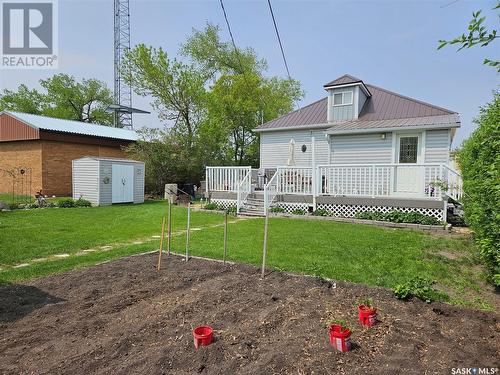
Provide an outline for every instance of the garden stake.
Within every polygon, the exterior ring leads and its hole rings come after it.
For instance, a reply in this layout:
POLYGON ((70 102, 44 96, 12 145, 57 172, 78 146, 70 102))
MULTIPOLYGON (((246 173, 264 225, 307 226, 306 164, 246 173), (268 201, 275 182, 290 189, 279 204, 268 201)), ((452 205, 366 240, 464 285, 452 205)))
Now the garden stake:
POLYGON ((163 249, 164 234, 165 224, 165 216, 163 216, 162 225, 162 229, 160 242, 159 255, 158 260, 157 269, 159 272, 161 265, 161 260, 163 249))
POLYGON ((224 228, 224 249, 223 260, 223 264, 227 263, 226 262, 227 252, 227 241, 228 223, 228 213, 229 212, 225 211, 224 228))
POLYGON ((188 261, 189 257, 189 245, 190 227, 190 208, 191 210, 190 202, 188 203, 187 220, 186 241, 186 253, 185 260, 188 261))
POLYGON ((172 199, 170 196, 169 200, 168 213, 168 229, 167 248, 168 254, 170 257, 171 251, 171 220, 172 214, 171 209, 172 203, 172 199))
POLYGON ((261 274, 261 278, 264 278, 265 274, 265 267, 267 254, 267 250, 268 230, 268 225, 269 217, 267 211, 265 217, 264 234, 263 251, 262 270, 261 274))

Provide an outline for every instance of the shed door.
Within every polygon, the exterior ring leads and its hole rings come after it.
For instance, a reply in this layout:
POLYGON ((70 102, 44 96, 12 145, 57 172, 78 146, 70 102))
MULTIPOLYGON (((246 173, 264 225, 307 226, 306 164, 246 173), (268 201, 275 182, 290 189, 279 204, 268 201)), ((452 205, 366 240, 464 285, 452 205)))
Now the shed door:
POLYGON ((112 203, 118 203, 133 202, 133 192, 134 170, 134 165, 128 165, 112 164, 112 203))

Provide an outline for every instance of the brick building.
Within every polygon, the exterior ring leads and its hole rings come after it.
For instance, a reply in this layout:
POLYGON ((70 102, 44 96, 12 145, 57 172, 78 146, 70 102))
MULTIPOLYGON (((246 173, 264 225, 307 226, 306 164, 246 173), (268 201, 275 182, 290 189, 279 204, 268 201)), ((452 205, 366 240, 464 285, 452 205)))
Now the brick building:
POLYGON ((0 113, 0 192, 9 193, 14 190, 16 194, 33 194, 41 188, 46 195, 71 196, 72 190, 72 160, 86 156, 109 157, 125 158, 124 148, 139 137, 134 131, 87 123, 58 119, 35 115, 5 111, 0 113))

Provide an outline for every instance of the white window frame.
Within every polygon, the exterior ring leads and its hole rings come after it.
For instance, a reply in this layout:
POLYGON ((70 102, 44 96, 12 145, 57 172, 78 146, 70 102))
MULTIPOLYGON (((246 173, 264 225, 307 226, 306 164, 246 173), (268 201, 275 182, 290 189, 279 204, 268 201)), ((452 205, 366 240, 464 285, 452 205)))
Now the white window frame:
POLYGON ((334 107, 344 106, 348 105, 352 105, 354 101, 354 92, 349 90, 345 90, 347 91, 333 92, 332 97, 332 102, 334 107), (334 100, 335 95, 339 95, 337 94, 342 94, 342 104, 335 104, 335 98, 334 100), (346 93, 350 93, 351 95, 351 99, 350 103, 348 103, 344 102, 344 98, 346 93))

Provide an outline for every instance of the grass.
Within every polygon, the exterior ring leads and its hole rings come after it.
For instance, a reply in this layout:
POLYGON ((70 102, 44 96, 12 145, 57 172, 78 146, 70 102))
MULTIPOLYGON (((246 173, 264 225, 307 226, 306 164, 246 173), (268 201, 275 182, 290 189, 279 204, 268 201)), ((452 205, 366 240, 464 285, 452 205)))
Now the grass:
MULTIPOLYGON (((491 309, 475 247, 469 239, 461 237, 434 236, 421 232, 331 221, 313 221, 283 218, 271 218, 269 228, 269 246, 267 263, 270 268, 377 286, 392 287, 415 276, 421 276, 437 281, 437 286, 449 294, 452 303, 487 309, 491 309)), ((141 205, 116 206, 84 209, 64 209, 12 212, 0 217, 0 263, 10 265, 41 256, 64 252, 73 254, 80 249, 122 241, 129 242, 110 251, 93 253, 33 264, 22 268, 7 268, 0 272, 0 282, 12 282, 55 273, 129 255, 153 250, 158 247, 158 240, 152 240, 151 236, 160 232, 161 220, 166 205, 160 201, 141 205), (150 238, 145 243, 135 244, 129 243, 137 238, 150 238)), ((251 219, 230 224, 228 234, 229 242, 228 259, 238 262, 260 265, 262 260, 263 219, 251 219)), ((204 229, 190 232, 190 254, 212 258, 222 258, 223 248, 223 227, 212 227, 223 222, 223 216, 214 213, 192 212, 191 227, 204 227, 204 229)), ((185 230, 186 208, 173 207, 173 232, 185 230)), ((185 252, 185 234, 172 237, 172 251, 181 253, 185 252)))
MULTIPOLYGON (((166 203, 159 201, 137 205, 116 205, 104 207, 76 208, 56 208, 29 210, 17 210, 6 213, 0 213, 0 266, 12 265, 43 257, 61 253, 73 254, 81 250, 114 243, 145 238, 160 234, 162 218, 166 211, 166 203)), ((192 227, 212 224, 221 220, 221 215, 201 212, 192 212, 192 227)), ((177 230, 185 225, 186 217, 186 210, 181 207, 173 206, 173 213, 172 230, 177 230)))
POLYGON ((21 203, 30 203, 34 201, 34 197, 27 195, 21 195, 15 194, 13 197, 12 193, 0 193, 0 201, 8 204, 21 203))

